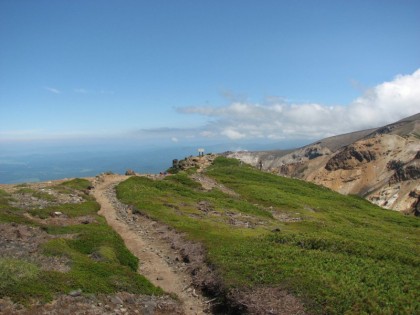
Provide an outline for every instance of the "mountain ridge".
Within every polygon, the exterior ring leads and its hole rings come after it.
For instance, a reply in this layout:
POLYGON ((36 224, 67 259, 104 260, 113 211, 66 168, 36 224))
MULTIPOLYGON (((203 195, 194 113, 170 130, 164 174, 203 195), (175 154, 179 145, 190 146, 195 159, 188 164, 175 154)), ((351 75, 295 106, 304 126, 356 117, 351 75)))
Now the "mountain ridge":
POLYGON ((420 174, 420 113, 419 113, 384 126, 353 132, 326 138, 294 150, 281 150, 246 152, 226 152, 226 156, 238 159, 269 172, 280 175, 299 178, 322 185, 344 194, 356 194, 384 208, 420 215, 420 186, 419 182, 420 174))

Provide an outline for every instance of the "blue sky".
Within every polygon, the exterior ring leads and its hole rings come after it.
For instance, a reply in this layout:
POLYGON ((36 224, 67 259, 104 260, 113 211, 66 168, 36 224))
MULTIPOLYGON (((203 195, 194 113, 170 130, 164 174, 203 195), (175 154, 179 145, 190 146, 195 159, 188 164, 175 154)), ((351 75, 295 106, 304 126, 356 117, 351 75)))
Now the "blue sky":
POLYGON ((238 141, 279 142, 294 139, 313 139, 388 123, 420 111, 420 1, 357 0, 347 1, 228 1, 154 1, 0 0, 0 143, 7 144, 41 141, 105 141, 109 139, 135 139, 140 142, 160 141, 177 144, 185 144, 203 141, 223 142, 238 141))

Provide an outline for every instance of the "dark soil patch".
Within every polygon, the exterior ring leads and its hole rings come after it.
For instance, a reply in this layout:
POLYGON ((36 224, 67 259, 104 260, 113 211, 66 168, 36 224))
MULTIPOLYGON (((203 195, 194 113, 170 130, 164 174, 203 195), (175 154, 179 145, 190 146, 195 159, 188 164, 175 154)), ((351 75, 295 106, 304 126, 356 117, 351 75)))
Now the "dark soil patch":
POLYGON ((13 303, 10 299, 0 299, 0 314, 38 315, 91 315, 132 314, 165 315, 180 315, 184 313, 176 302, 169 297, 154 297, 124 293, 119 293, 111 295, 100 294, 98 295, 84 295, 74 291, 71 295, 62 295, 56 298, 52 303, 44 305, 34 305, 29 308, 25 308, 18 304, 13 303))
POLYGON ((28 218, 35 222, 43 225, 64 226, 74 225, 81 224, 88 224, 97 223, 97 220, 92 216, 87 215, 85 216, 81 216, 73 218, 70 218, 64 214, 56 215, 52 214, 50 218, 44 219, 40 219, 42 218, 35 217, 27 213, 23 214, 28 218))

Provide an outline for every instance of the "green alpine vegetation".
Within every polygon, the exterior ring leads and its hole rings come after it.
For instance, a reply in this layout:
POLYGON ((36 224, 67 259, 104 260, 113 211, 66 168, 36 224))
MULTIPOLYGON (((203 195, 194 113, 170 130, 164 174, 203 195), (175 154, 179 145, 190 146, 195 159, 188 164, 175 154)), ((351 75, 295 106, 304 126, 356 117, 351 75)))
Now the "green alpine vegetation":
POLYGON ((377 207, 358 197, 341 195, 330 190, 307 182, 277 176, 258 171, 235 160, 220 157, 203 173, 237 194, 227 194, 216 188, 207 191, 189 177, 191 172, 182 172, 156 181, 141 177, 133 177, 117 185, 117 196, 123 202, 134 206, 137 211, 141 212, 184 233, 189 239, 202 243, 206 250, 207 261, 221 277, 225 290, 266 287, 277 287, 288 290, 302 301, 311 314, 420 314, 420 308, 418 296, 420 280, 419 219, 377 207))
MULTIPOLYGON (((120 236, 107 225, 104 218, 96 214, 99 209, 99 204, 90 196, 83 191, 92 183, 83 179, 75 179, 53 187, 62 193, 77 194, 83 198, 82 203, 57 205, 41 209, 22 209, 12 206, 13 199, 11 195, 0 189, 0 227, 5 228, 16 229, 16 233, 24 225, 30 227, 30 232, 40 236, 47 234, 47 241, 40 244, 35 253, 28 253, 15 257, 1 256, 0 261, 0 297, 8 296, 16 302, 27 304, 33 299, 46 302, 52 300, 56 294, 66 294, 75 290, 81 290, 83 294, 88 293, 111 293, 123 291, 133 293, 153 295, 160 295, 164 293, 161 289, 154 286, 146 279, 137 273, 138 260, 125 246, 120 236), (23 215, 27 211, 33 216, 42 219, 49 218, 52 211, 60 212, 70 219, 71 224, 56 225, 48 221, 32 220, 23 215), (52 270, 43 266, 44 260, 36 258, 41 256, 46 257, 56 257, 64 261, 68 270, 52 270), (91 221, 87 222, 77 221, 80 216, 90 216, 91 221)), ((52 201, 51 196, 33 190, 23 186, 17 193, 28 193, 39 198, 45 197, 47 201, 52 201)))

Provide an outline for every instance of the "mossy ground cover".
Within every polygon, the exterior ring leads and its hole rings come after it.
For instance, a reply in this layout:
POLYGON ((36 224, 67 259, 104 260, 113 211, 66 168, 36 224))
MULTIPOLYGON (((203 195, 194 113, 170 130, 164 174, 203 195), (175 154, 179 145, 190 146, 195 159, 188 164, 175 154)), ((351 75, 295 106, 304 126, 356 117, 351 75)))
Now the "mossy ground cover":
MULTIPOLYGON (((83 202, 78 204, 65 204, 54 207, 54 211, 60 211, 71 217, 90 215, 95 218, 95 223, 59 226, 37 224, 23 216, 24 210, 10 207, 10 195, 0 189, 0 223, 10 223, 29 224, 37 227, 57 237, 43 244, 40 250, 44 255, 65 256, 70 260, 70 270, 66 272, 43 270, 41 266, 36 263, 12 257, 1 257, 0 262, 0 297, 9 296, 15 301, 26 303, 32 299, 37 299, 45 302, 51 300, 56 294, 67 293, 73 290, 81 289, 85 293, 110 293, 123 291, 132 293, 160 295, 164 291, 154 286, 146 279, 137 273, 138 259, 128 251, 119 235, 108 226, 104 218, 96 214, 99 206, 94 199, 82 192, 91 184, 88 180, 76 179, 62 184, 58 187, 61 191, 84 196, 83 202), (73 235, 69 239, 68 235, 73 235)), ((51 209, 40 209, 30 214, 44 218, 49 214, 51 209)), ((42 199, 42 194, 37 196, 42 199)))
POLYGON ((12 196, 3 190, 0 189, 0 223, 13 223, 32 224, 32 222, 23 216, 23 211, 14 207, 10 206, 10 204, 13 200, 12 196))
POLYGON ((44 219, 50 217, 52 212, 60 212, 69 217, 72 218, 85 215, 95 215, 100 208, 99 204, 92 198, 90 197, 80 203, 72 203, 50 206, 45 208, 39 209, 33 209, 29 211, 30 214, 38 217, 44 219))
POLYGON ((230 159, 218 158, 206 174, 238 193, 240 197, 231 197, 218 190, 204 191, 184 173, 180 172, 161 181, 153 181, 146 178, 133 177, 117 186, 117 195, 125 203, 134 205, 140 211, 183 232, 191 239, 202 242, 207 250, 208 262, 213 265, 220 274, 227 288, 245 288, 265 286, 277 286, 288 290, 301 298, 311 312, 321 314, 412 314, 420 312, 418 297, 420 279, 419 260, 420 220, 377 207, 358 197, 340 195, 328 189, 298 180, 289 179, 264 173, 230 159), (226 213, 240 213, 260 220, 265 223, 253 229, 233 226, 217 217, 207 216, 191 216, 196 210, 197 201, 208 201, 222 216, 226 213), (272 213, 282 214, 302 218, 297 222, 284 222, 274 219, 272 213))

